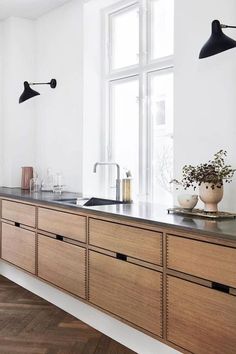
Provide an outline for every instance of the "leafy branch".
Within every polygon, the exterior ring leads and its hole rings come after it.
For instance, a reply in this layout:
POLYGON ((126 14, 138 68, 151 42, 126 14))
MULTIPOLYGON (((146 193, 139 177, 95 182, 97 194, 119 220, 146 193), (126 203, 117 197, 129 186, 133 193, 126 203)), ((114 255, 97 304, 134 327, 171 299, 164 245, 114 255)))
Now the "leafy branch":
POLYGON ((184 189, 191 187, 195 190, 197 186, 199 186, 203 183, 207 182, 211 184, 211 188, 214 189, 215 187, 220 188, 223 184, 223 180, 227 183, 232 182, 232 179, 236 170, 236 169, 233 169, 231 165, 226 165, 225 160, 227 156, 227 151, 221 150, 214 154, 213 159, 208 161, 208 163, 202 163, 196 166, 189 165, 185 165, 182 169, 183 178, 180 182, 176 180, 172 180, 171 183, 180 184, 182 185, 184 189))

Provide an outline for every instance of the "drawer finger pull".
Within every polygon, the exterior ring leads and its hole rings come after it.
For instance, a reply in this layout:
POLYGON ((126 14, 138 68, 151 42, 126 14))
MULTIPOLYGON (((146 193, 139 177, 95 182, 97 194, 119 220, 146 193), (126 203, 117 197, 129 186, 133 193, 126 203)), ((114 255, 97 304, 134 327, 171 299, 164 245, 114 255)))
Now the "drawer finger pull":
POLYGON ((226 285, 214 282, 212 282, 212 289, 226 293, 229 293, 229 286, 226 286, 226 285))
POLYGON ((14 223, 16 227, 20 227, 20 223, 16 222, 14 223))
POLYGON ((119 253, 116 253, 116 258, 120 260, 127 261, 127 256, 123 254, 119 253))
POLYGON ((60 241, 63 241, 64 237, 63 239, 63 236, 59 235, 56 235, 56 239, 60 241))

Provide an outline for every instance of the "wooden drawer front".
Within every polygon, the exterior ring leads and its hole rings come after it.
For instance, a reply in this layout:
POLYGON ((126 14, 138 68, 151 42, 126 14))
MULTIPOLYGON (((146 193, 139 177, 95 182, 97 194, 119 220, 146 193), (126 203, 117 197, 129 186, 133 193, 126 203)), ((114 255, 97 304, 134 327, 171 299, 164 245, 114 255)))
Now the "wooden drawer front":
POLYGON ((86 217, 57 211, 41 208, 39 208, 38 213, 38 228, 52 233, 70 238, 76 240, 83 242, 86 242, 86 217))
POLYGON ((89 301, 94 304, 122 318, 159 336, 162 336, 162 325, 161 321, 162 311, 162 305, 161 301, 162 295, 162 275, 158 272, 134 265, 124 261, 118 260, 114 258, 91 251, 89 253, 89 301))
POLYGON ((3 200, 2 201, 2 218, 33 227, 35 227, 35 207, 30 205, 14 202, 3 200))
POLYGON ((192 240, 170 235, 167 237, 167 267, 176 270, 202 278, 224 284, 229 286, 236 287, 236 249, 220 246, 199 241, 192 240))
POLYGON ((176 344, 184 348, 193 353, 200 354, 235 354, 236 342, 236 297, 228 294, 223 293, 180 279, 168 276, 167 297, 167 339, 171 342, 176 344))
POLYGON ((35 233, 30 231, 19 228, 8 224, 2 223, 2 258, 32 273, 35 273, 35 233))
POLYGON ((89 221, 89 244, 96 246, 132 257, 159 265, 162 265, 162 234, 160 233, 143 229, 119 224, 118 223, 108 222, 90 218, 89 221))
POLYGON ((85 274, 86 252, 84 248, 73 245, 41 235, 39 235, 38 244, 38 276, 70 292, 83 298, 85 298, 85 274))

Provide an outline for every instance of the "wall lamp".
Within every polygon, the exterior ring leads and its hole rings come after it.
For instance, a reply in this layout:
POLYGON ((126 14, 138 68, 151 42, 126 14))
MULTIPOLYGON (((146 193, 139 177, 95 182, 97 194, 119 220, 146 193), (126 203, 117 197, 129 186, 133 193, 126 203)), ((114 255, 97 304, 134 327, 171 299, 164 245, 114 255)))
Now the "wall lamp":
POLYGON ((46 83, 30 83, 26 81, 24 83, 24 90, 19 99, 19 103, 21 103, 29 99, 38 95, 40 95, 40 93, 34 90, 29 86, 32 85, 50 85, 51 88, 56 88, 57 84, 57 83, 56 79, 51 79, 51 81, 46 83))
POLYGON ((236 28, 236 26, 225 25, 220 23, 219 20, 214 20, 212 23, 212 32, 210 37, 201 50, 199 56, 200 59, 208 57, 222 52, 232 48, 236 47, 236 41, 229 37, 223 33, 222 28, 236 28))

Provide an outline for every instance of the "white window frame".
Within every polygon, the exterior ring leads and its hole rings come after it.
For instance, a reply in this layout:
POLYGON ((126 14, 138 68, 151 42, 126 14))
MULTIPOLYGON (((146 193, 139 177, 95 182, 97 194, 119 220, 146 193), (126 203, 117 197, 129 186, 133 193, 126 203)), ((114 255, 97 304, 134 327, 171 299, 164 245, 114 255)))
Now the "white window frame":
MULTIPOLYGON (((139 196, 143 199, 150 200, 150 194, 151 190, 150 186, 151 152, 148 143, 150 136, 150 128, 148 124, 148 119, 150 112, 149 92, 150 88, 149 83, 149 73, 156 72, 173 72, 174 64, 174 55, 164 57, 156 59, 151 59, 150 40, 151 25, 150 16, 151 0, 124 0, 102 10, 102 44, 104 49, 102 56, 102 66, 101 70, 102 74, 101 90, 102 96, 103 137, 102 158, 107 161, 111 161, 113 156, 112 152, 112 134, 111 109, 110 105, 111 99, 109 86, 112 81, 135 77, 139 77, 139 124, 140 128, 139 139, 139 196), (128 9, 139 5, 139 12, 140 24, 139 29, 140 33, 139 54, 139 64, 115 70, 111 70, 110 64, 111 48, 111 39, 109 35, 110 23, 112 15, 123 12, 128 9)), ((105 179, 106 183, 112 184, 111 175, 107 174, 105 179)))

